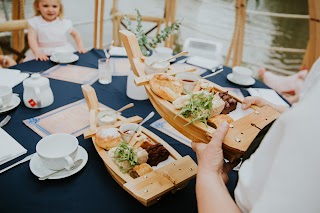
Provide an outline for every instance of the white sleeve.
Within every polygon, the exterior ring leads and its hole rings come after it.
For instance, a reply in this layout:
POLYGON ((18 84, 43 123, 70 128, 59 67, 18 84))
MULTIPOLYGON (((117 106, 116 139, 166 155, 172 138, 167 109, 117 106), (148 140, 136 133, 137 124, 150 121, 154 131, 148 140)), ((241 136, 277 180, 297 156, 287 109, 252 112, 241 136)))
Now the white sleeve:
POLYGON ((63 23, 66 29, 67 33, 71 33, 72 29, 73 29, 73 25, 71 20, 67 19, 63 19, 63 23))
POLYGON ((27 20, 29 25, 35 30, 37 31, 38 29, 37 28, 38 24, 36 23, 38 22, 37 19, 38 21, 37 16, 36 16, 34 17, 33 17, 27 20))
POLYGON ((303 98, 289 110, 281 115, 273 125, 254 154, 246 161, 242 165, 239 172, 239 179, 235 193, 237 203, 243 212, 265 213, 276 212, 295 212, 299 213, 304 212, 320 212, 319 192, 320 186, 320 171, 318 168, 320 144, 320 130, 319 126, 320 114, 319 110, 320 102, 320 74, 319 70, 314 70, 313 73, 307 74, 313 77, 308 84, 303 98))

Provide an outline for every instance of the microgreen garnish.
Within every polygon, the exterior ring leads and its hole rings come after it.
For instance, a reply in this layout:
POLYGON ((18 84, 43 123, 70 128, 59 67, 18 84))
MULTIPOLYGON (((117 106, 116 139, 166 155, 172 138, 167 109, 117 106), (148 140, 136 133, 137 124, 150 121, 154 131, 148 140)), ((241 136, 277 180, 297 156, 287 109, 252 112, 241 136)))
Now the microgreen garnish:
POLYGON ((191 121, 185 125, 188 125, 197 121, 204 122, 207 126, 207 119, 209 118, 213 105, 212 101, 214 96, 210 93, 204 92, 201 93, 190 93, 190 100, 188 104, 187 104, 180 110, 179 115, 181 115, 186 118, 191 118, 191 121))

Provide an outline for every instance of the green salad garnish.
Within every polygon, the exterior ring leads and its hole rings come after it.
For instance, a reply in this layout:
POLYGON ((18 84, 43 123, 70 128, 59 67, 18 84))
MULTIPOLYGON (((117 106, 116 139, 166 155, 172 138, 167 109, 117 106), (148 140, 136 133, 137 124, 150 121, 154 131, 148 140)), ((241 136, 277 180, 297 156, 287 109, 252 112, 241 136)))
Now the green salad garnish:
POLYGON ((191 121, 185 125, 188 125, 197 121, 204 122, 207 126, 207 119, 209 118, 213 105, 212 100, 213 102, 213 96, 211 93, 205 92, 201 92, 203 93, 190 93, 190 98, 189 103, 184 106, 180 111, 179 114, 186 118, 191 118, 191 121))
POLYGON ((116 163, 119 167, 120 170, 125 173, 126 172, 130 169, 139 164, 137 154, 133 147, 129 146, 126 142, 122 141, 118 146, 115 151, 114 156, 116 163))

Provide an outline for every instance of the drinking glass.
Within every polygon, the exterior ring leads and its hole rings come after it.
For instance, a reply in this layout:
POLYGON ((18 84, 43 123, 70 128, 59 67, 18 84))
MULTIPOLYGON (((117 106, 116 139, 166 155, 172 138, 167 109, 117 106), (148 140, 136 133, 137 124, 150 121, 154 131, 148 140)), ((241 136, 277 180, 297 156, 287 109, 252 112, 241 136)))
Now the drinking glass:
POLYGON ((108 58, 102 58, 98 60, 99 79, 99 83, 104 84, 110 84, 112 81, 112 74, 113 72, 111 64, 108 58))

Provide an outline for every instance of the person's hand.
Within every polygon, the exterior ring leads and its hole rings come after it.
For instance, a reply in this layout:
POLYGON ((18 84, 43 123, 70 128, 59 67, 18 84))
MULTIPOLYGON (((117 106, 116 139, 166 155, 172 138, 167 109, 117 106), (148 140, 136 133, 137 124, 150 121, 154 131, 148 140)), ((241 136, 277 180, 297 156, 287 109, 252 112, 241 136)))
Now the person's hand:
POLYGON ((79 47, 78 50, 79 53, 86 53, 87 51, 85 48, 79 47))
POLYGON ((46 55, 42 53, 38 53, 35 55, 36 57, 37 62, 38 60, 42 61, 46 61, 49 60, 49 57, 46 55))
POLYGON ((251 107, 251 105, 255 105, 259 107, 262 107, 270 104, 271 103, 262 98, 257 96, 248 96, 250 97, 245 97, 242 103, 242 106, 241 106, 243 110, 245 110, 251 107))
POLYGON ((235 166, 240 162, 238 161, 232 163, 224 164, 224 158, 223 154, 222 145, 223 140, 227 133, 229 128, 229 123, 225 122, 213 133, 211 141, 208 144, 192 142, 192 148, 196 153, 198 161, 198 172, 205 173, 213 173, 216 175, 220 175, 223 179, 226 184, 228 178, 228 174, 232 169, 235 166))
POLYGON ((270 106, 276 110, 281 113, 288 109, 288 107, 283 106, 274 104, 260 97, 256 96, 251 96, 244 98, 244 99, 242 103, 242 106, 241 106, 243 110, 250 108, 250 106, 255 105, 259 107, 262 107, 267 105, 270 106))
POLYGON ((5 67, 9 67, 13 66, 17 64, 11 57, 6 56, 2 56, 2 66, 5 67))

